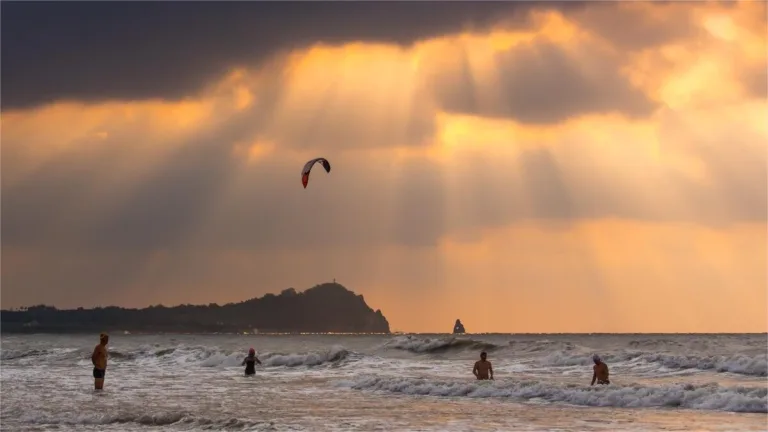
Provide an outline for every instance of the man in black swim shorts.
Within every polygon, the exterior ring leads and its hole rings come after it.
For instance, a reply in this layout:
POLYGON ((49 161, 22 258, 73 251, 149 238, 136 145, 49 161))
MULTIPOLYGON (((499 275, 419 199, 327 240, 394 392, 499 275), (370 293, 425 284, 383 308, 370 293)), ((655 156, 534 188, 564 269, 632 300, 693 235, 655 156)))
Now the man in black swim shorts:
POLYGON ((109 336, 105 333, 100 334, 100 343, 95 348, 92 355, 92 362, 94 366, 93 373, 95 381, 95 388, 99 390, 103 389, 104 378, 107 365, 107 350, 106 346, 109 340, 109 336))

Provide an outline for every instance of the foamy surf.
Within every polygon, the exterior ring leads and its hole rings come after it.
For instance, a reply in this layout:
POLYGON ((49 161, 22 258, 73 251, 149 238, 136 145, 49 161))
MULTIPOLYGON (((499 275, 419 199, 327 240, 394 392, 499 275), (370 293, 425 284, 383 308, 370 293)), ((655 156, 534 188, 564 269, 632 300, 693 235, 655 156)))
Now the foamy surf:
POLYGON ((408 352, 420 355, 440 354, 444 355, 485 351, 500 359, 511 359, 516 362, 536 367, 562 367, 591 366, 593 353, 600 352, 602 358, 612 366, 625 366, 636 365, 650 373, 654 370, 646 366, 656 365, 655 371, 696 369, 700 370, 760 377, 768 376, 768 355, 764 352, 752 355, 746 354, 715 355, 704 353, 690 354, 690 347, 705 349, 711 346, 722 347, 722 343, 699 341, 690 345, 668 340, 655 344, 650 340, 630 341, 625 346, 606 349, 586 346, 567 341, 539 340, 510 341, 506 343, 494 343, 473 337, 438 337, 398 336, 384 343, 383 348, 408 352), (684 351, 679 353, 652 352, 636 349, 640 346, 663 347, 684 351))
POLYGON ((766 430, 765 335, 665 335, 657 341, 653 336, 581 335, 468 335, 354 336, 319 335, 303 336, 219 335, 113 335, 104 392, 94 392, 90 355, 98 339, 92 336, 27 335, 3 338, 0 356, 3 395, 0 420, 4 430, 110 431, 179 430, 308 430, 315 431, 412 430, 467 431, 484 427, 488 430, 609 430, 766 430), (606 387, 589 387, 592 354, 598 351, 611 367, 613 385, 606 387), (481 349, 490 353, 497 381, 478 383, 470 373, 481 349), (255 347, 262 362, 254 379, 244 379, 242 361, 250 347, 255 347))
POLYGON ((402 350, 420 354, 437 353, 443 353, 455 350, 484 350, 489 351, 499 347, 494 344, 481 341, 477 341, 470 338, 456 337, 432 338, 421 338, 410 336, 402 336, 393 339, 384 345, 388 348, 402 350))
POLYGON ((274 423, 269 421, 262 421, 232 417, 224 418, 206 417, 183 411, 172 411, 148 412, 146 408, 141 412, 132 412, 128 410, 114 414, 106 414, 82 412, 74 412, 56 416, 29 414, 22 416, 21 420, 25 423, 34 425, 47 426, 57 429, 63 426, 81 427, 86 426, 99 426, 103 427, 133 425, 144 427, 160 427, 175 426, 183 428, 210 430, 274 430, 274 423))
MULTIPOLYGON (((696 369, 704 371, 727 372, 743 375, 762 377, 768 376, 768 356, 764 354, 752 356, 739 354, 728 356, 719 356, 649 353, 634 351, 624 351, 617 353, 610 352, 600 355, 602 359, 612 365, 627 363, 653 363, 665 368, 682 370, 689 369, 696 369)), ((543 365, 550 366, 590 366, 592 361, 588 353, 583 352, 575 356, 572 351, 549 353, 543 360, 543 365)))
MULTIPOLYGON (((229 367, 240 366, 246 354, 240 350, 222 349, 215 347, 181 346, 176 348, 142 347, 135 350, 109 349, 110 363, 114 366, 136 365, 150 367, 161 367, 173 364, 188 366, 213 367, 229 367)), ((316 366, 341 362, 345 360, 352 361, 358 357, 341 346, 334 346, 328 349, 299 353, 277 353, 267 352, 258 355, 264 367, 287 367, 316 366)), ((90 362, 90 351, 82 349, 62 349, 44 350, 33 349, 29 350, 10 350, 2 352, 2 361, 8 364, 28 365, 43 362, 50 364, 86 364, 90 362)))
POLYGON ((317 366, 327 364, 337 363, 348 359, 352 360, 354 356, 350 355, 350 352, 341 346, 335 346, 328 350, 308 353, 294 354, 282 355, 284 354, 267 354, 261 362, 266 366, 284 366, 288 367, 307 366, 317 366))
POLYGON ((370 376, 339 384, 353 389, 426 396, 481 398, 506 398, 519 400, 556 402, 586 406, 625 408, 645 408, 674 407, 705 410, 719 410, 731 412, 756 413, 768 413, 767 388, 722 387, 716 384, 700 386, 685 384, 659 386, 627 385, 594 386, 578 385, 558 385, 551 382, 499 380, 479 383, 475 382, 462 382, 416 378, 385 378, 370 376))

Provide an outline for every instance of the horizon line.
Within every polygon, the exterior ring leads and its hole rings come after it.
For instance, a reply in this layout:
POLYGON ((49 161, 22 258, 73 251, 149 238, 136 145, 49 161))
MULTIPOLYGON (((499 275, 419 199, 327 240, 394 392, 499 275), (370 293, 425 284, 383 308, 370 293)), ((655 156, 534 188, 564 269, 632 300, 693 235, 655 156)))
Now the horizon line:
MULTIPOLYGON (((375 332, 259 332, 255 333, 237 332, 132 332, 122 333, 118 331, 111 334, 127 336, 182 335, 216 335, 239 336, 306 336, 310 335, 321 336, 375 336, 379 335, 390 336, 407 336, 411 335, 428 336, 450 336, 456 338, 464 336, 518 336, 535 335, 540 336, 544 335, 557 336, 613 336, 620 335, 624 336, 637 335, 720 335, 764 335, 768 336, 768 332, 491 332, 455 334, 447 332, 413 332, 393 331, 389 333, 375 332)), ((4 331, 0 327, 0 333, 34 335, 90 334, 92 332, 40 332, 4 331)))

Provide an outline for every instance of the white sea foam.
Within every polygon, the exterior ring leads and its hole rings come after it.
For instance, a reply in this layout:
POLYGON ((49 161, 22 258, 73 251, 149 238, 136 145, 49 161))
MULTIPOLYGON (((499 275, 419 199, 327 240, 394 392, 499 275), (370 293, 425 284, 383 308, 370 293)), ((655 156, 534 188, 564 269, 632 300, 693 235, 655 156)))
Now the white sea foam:
MULTIPOLYGON (((112 364, 135 364, 147 366, 161 366, 171 363, 185 365, 195 365, 203 367, 227 367, 240 366, 245 356, 241 350, 231 350, 198 346, 183 346, 175 348, 153 348, 143 347, 130 351, 126 351, 113 349, 109 350, 109 357, 112 364)), ((272 353, 268 352, 258 355, 264 366, 280 367, 316 366, 356 358, 342 346, 334 346, 328 349, 302 353, 272 353)), ((90 362, 90 352, 80 349, 62 349, 44 350, 33 349, 29 350, 10 350, 2 352, 2 360, 7 364, 35 364, 43 361, 49 364, 71 364, 75 363, 84 364, 90 362)))
POLYGON ((492 381, 480 383, 411 378, 385 378, 374 376, 368 376, 339 384, 356 389, 426 396, 485 398, 510 398, 524 400, 539 400, 589 406, 630 408, 649 407, 676 407, 706 410, 720 410, 734 412, 768 413, 767 389, 736 387, 727 388, 714 384, 699 386, 685 384, 658 386, 631 385, 627 386, 612 385, 608 386, 556 385, 551 382, 539 381, 492 381))
POLYGON ((291 354, 286 355, 280 354, 268 354, 262 361, 265 366, 285 366, 289 367, 304 366, 316 366, 331 363, 341 362, 343 360, 352 358, 349 351, 341 346, 335 346, 328 350, 309 353, 291 354))
POLYGON ((365 336, 212 336, 116 335, 111 342, 105 392, 93 392, 90 355, 97 340, 81 336, 26 335, 0 339, 2 400, 0 421, 4 430, 141 431, 152 425, 167 430, 470 430, 482 425, 487 430, 688 430, 692 428, 712 430, 765 430, 767 385, 764 335, 569 336, 565 335, 414 335, 409 337, 365 336), (592 353, 597 352, 609 363, 613 385, 590 388, 592 353), (470 371, 481 349, 488 352, 498 381, 477 383, 470 371), (262 365, 253 377, 244 377, 241 363, 250 347, 257 348, 262 365))
POLYGON ((393 339, 385 344, 385 347, 422 354, 429 353, 438 353, 459 350, 477 349, 492 350, 499 347, 491 343, 474 340, 470 338, 454 337, 426 338, 422 338, 410 336, 401 336, 393 339))
MULTIPOLYGON (((670 369, 689 369, 710 370, 718 372, 727 372, 745 375, 764 377, 768 375, 768 356, 764 354, 754 356, 738 354, 728 356, 722 355, 696 355, 653 353, 634 351, 623 351, 615 353, 609 353, 601 355, 602 359, 608 363, 619 363, 634 362, 655 363, 662 367, 670 369)), ((591 357, 585 353, 575 354, 568 351, 559 351, 549 354, 543 358, 543 364, 550 366, 587 366, 593 363, 591 357)))
POLYGON ((422 355, 427 354, 448 354, 484 350, 493 353, 494 357, 500 359, 510 358, 517 362, 527 363, 535 367, 548 366, 563 367, 588 366, 592 365, 592 354, 599 351, 603 360, 611 364, 657 365, 656 371, 695 369, 761 377, 768 376, 768 356, 764 350, 757 354, 746 354, 738 353, 713 355, 707 352, 690 353, 690 348, 707 349, 713 346, 720 347, 722 343, 697 340, 693 344, 667 340, 657 343, 647 339, 634 340, 623 346, 619 347, 597 349, 567 341, 539 340, 510 341, 505 344, 492 343, 473 337, 435 337, 400 336, 392 339, 385 344, 383 348, 400 350, 422 355), (637 348, 643 346, 653 347, 655 351, 644 351, 637 348), (663 347, 682 352, 662 352, 663 347))

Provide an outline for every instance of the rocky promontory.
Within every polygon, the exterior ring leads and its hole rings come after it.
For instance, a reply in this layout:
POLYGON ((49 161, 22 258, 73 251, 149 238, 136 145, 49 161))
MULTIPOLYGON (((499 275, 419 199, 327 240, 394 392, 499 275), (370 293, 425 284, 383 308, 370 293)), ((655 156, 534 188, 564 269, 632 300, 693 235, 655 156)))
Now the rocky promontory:
POLYGON ((130 309, 118 307, 60 310, 54 307, 41 305, 12 311, 2 309, 0 316, 2 332, 50 332, 61 333, 80 332, 123 331, 146 333, 167 332, 195 332, 210 333, 237 332, 260 333, 279 332, 296 333, 300 332, 321 333, 390 333, 389 323, 380 310, 374 310, 367 305, 362 295, 358 295, 337 283, 324 283, 302 292, 289 288, 277 295, 269 294, 238 303, 199 305, 183 305, 172 307, 156 306, 140 309, 130 309))

